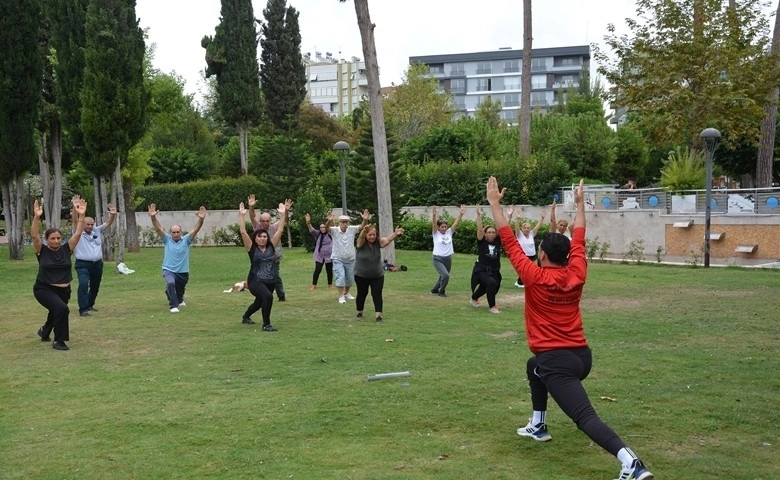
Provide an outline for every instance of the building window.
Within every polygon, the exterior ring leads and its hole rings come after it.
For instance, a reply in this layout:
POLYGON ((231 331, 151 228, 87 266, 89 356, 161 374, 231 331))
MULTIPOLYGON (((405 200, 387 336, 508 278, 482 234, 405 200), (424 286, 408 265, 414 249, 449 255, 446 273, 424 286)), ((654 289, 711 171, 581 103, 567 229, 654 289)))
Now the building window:
POLYGON ((461 111, 466 109, 466 105, 465 98, 464 96, 453 96, 452 99, 452 103, 453 107, 457 110, 461 110, 461 111))
POLYGON ((432 64, 430 65, 429 66, 429 72, 432 74, 444 74, 444 68, 443 64, 432 64))
POLYGON ((519 64, 519 60, 505 60, 504 63, 504 67, 503 71, 506 73, 511 72, 519 72, 520 70, 519 64))
POLYGON ((531 106, 547 106, 546 92, 531 92, 531 106))
POLYGON ((547 75, 532 75, 531 84, 532 89, 538 89, 547 88, 547 75))
POLYGON ((512 94, 504 94, 502 103, 504 107, 514 107, 520 105, 520 94, 514 93, 512 94))
POLYGON ((462 78, 460 79, 452 79, 450 85, 451 93, 456 94, 462 94, 466 92, 466 80, 462 78))
POLYGON ((478 62, 477 67, 477 74, 487 74, 492 72, 492 67, 491 62, 478 62))
POLYGON ((547 68, 547 60, 546 56, 541 58, 532 58, 532 65, 531 67, 532 71, 545 71, 547 68))
POLYGON ((454 64, 450 64, 450 76, 461 75, 465 75, 465 67, 463 63, 452 63, 454 64))
POLYGON ((518 121, 519 110, 515 109, 510 110, 501 110, 501 118, 508 123, 514 124, 519 122, 518 121))
POLYGON ((474 79, 469 79, 468 86, 468 91, 472 92, 491 91, 491 79, 487 78, 476 78, 474 79))
POLYGON ((581 64, 581 57, 556 57, 554 60, 554 67, 579 67, 581 64))
POLYGON ((520 77, 504 77, 503 81, 504 83, 504 90, 521 90, 521 81, 520 77))

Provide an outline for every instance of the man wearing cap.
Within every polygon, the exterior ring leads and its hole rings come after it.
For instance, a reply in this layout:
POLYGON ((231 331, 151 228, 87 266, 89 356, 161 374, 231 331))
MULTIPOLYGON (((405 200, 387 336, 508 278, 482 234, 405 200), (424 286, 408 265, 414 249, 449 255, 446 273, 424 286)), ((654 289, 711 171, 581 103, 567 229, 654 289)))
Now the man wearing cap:
POLYGON ((339 295, 339 303, 344 304, 349 299, 355 299, 349 292, 354 278, 354 266, 356 253, 355 246, 355 236, 367 225, 370 215, 367 209, 361 214, 362 222, 360 226, 349 225, 350 217, 346 215, 342 215, 338 217, 338 226, 332 226, 333 220, 333 213, 328 211, 326 225, 330 232, 332 237, 333 248, 331 257, 335 279, 335 284, 338 289, 339 295))

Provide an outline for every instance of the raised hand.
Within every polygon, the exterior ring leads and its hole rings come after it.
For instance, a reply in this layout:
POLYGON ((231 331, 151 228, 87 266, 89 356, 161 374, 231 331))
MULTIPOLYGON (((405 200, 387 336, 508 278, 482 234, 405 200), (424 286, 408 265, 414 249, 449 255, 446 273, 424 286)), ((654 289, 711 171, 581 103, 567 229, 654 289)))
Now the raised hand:
POLYGON ((362 211, 361 217, 364 221, 368 221, 370 219, 371 215, 368 210, 369 209, 364 209, 363 213, 362 211))
POLYGON ((395 232, 395 234, 396 236, 403 235, 405 231, 402 227, 398 226, 400 227, 396 227, 395 232))
POLYGON ((33 212, 34 216, 38 218, 42 217, 43 213, 43 208, 41 202, 40 204, 37 198, 34 202, 33 207, 33 212))
POLYGON ((148 207, 148 213, 150 217, 154 217, 157 215, 158 211, 156 205, 157 204, 151 203, 148 207))
POLYGON ((74 206, 74 209, 76 213, 78 213, 79 216, 82 220, 86 213, 87 205, 87 201, 79 197, 78 204, 74 206))
POLYGON ((311 217, 309 213, 306 213, 304 217, 307 224, 310 224, 311 222, 311 217))
POLYGON ((332 222, 334 216, 332 212, 333 211, 328 211, 326 215, 326 220, 327 220, 332 222))
POLYGON ((462 204, 459 208, 459 213, 462 217, 465 214, 466 210, 466 206, 462 204))
POLYGON ((206 215, 206 210, 204 206, 201 206, 198 211, 197 214, 197 215, 200 219, 204 219, 206 215))
POLYGON ((240 216, 244 216, 246 214, 246 210, 245 206, 243 202, 242 201, 239 205, 239 214, 240 216))
POLYGON ((513 216, 515 209, 515 207, 513 206, 511 206, 507 208, 507 216, 508 218, 513 216))
POLYGON ((287 208, 286 203, 279 203, 277 210, 279 215, 281 216, 285 214, 287 208))
POLYGON ((80 195, 77 194, 72 197, 71 202, 72 206, 75 208, 81 200, 81 199, 80 195))
POLYGON ((433 216, 438 216, 439 212, 439 210, 437 206, 433 206, 432 211, 433 216))
POLYGON ((486 195, 488 200, 491 205, 499 205, 504 196, 506 192, 506 187, 499 189, 497 180, 493 175, 488 180, 486 188, 486 195))
POLYGON ((117 212, 116 208, 113 204, 109 203, 107 206, 109 214, 116 214, 117 212))
POLYGON ((575 204, 579 204, 583 202, 584 194, 584 179, 581 179, 579 185, 575 190, 574 194, 574 198, 575 204))
POLYGON ((248 196, 247 204, 249 208, 254 209, 256 204, 256 198, 254 194, 252 194, 248 196))

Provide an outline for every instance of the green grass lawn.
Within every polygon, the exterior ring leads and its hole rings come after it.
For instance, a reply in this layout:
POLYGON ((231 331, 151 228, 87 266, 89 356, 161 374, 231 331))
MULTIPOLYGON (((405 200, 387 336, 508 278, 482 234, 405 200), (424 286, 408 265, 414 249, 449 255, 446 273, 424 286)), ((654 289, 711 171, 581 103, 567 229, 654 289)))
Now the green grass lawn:
MULTIPOLYGON (((523 296, 506 261, 498 315, 468 305, 469 278, 474 256, 456 255, 447 299, 428 295, 436 276, 428 252, 398 252, 398 262, 409 266, 409 271, 386 274, 384 324, 376 326, 369 298, 365 320, 356 322, 354 304, 338 305, 336 292, 323 287, 309 293, 313 260, 303 250, 286 250, 282 268, 288 301, 274 304, 272 320, 279 332, 265 333, 256 325, 241 325, 241 316, 252 297, 247 293, 222 293, 247 275, 248 260, 242 247, 193 248, 186 305, 179 314, 169 314, 160 272, 162 249, 145 249, 124 259, 135 275, 117 275, 108 263, 94 316, 78 317, 73 283, 70 352, 57 352, 35 335, 46 314, 31 293, 38 265, 30 248, 24 261, 9 261, 7 247, 0 248, 0 290, 6 300, 0 314, 0 478, 17 479, 531 479, 614 479, 620 464, 588 439, 552 404, 547 420, 554 441, 541 444, 515 435, 516 428, 525 425, 532 406, 523 370, 528 354, 523 325, 523 296), (411 371, 411 377, 368 382, 366 374, 411 371)), ((592 264, 583 300, 586 333, 594 352, 594 370, 585 384, 598 412, 646 462, 658 479, 724 479, 767 480, 780 478, 780 371, 779 270, 592 264)))

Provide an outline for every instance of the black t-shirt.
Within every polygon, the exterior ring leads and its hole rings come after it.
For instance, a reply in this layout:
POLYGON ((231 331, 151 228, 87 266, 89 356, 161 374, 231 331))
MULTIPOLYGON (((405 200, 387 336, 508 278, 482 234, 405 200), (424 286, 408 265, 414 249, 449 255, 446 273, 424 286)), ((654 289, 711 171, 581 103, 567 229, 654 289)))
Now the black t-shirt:
POLYGON ((493 270, 500 270, 501 239, 496 235, 494 242, 488 242, 486 238, 481 239, 477 241, 478 247, 478 259, 477 263, 493 270))
POLYGON ((67 241, 63 241, 59 249, 55 251, 50 249, 47 245, 42 244, 40 253, 37 257, 39 265, 37 280, 43 283, 50 284, 67 284, 72 281, 71 258, 71 251, 67 241))

